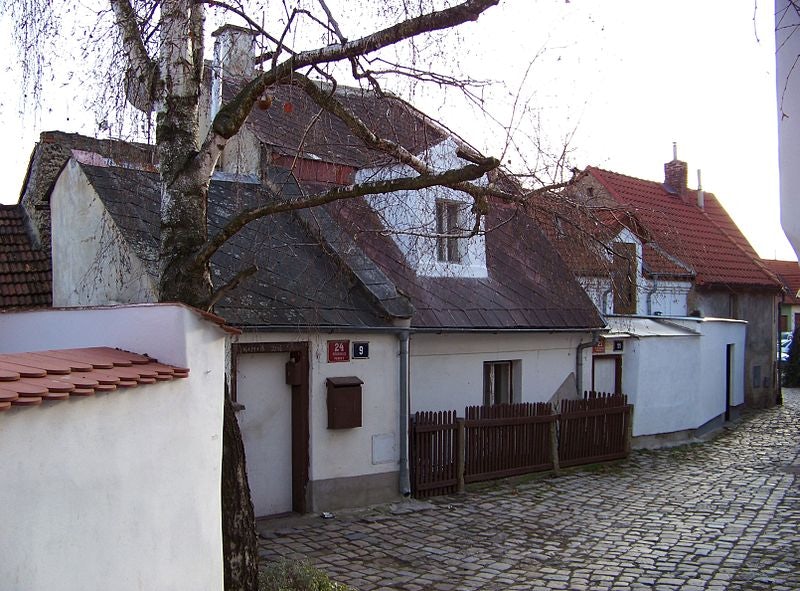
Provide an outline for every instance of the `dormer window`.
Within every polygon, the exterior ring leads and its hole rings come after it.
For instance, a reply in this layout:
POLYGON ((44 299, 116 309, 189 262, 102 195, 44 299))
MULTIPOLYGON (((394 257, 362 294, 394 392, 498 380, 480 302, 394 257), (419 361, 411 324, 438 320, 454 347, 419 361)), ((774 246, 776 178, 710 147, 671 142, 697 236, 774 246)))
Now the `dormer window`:
POLYGON ((441 200, 436 200, 436 223, 437 245, 437 258, 438 262, 461 263, 465 253, 465 240, 457 236, 463 232, 462 222, 464 203, 441 200))

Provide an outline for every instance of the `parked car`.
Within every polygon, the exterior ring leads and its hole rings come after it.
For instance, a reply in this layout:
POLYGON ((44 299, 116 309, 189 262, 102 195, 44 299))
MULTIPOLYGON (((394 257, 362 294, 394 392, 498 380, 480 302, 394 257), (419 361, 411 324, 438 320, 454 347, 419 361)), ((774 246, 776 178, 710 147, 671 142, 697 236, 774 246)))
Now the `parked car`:
POLYGON ((781 341, 780 352, 780 361, 784 363, 788 361, 789 353, 789 349, 792 342, 790 338, 788 341, 781 341))

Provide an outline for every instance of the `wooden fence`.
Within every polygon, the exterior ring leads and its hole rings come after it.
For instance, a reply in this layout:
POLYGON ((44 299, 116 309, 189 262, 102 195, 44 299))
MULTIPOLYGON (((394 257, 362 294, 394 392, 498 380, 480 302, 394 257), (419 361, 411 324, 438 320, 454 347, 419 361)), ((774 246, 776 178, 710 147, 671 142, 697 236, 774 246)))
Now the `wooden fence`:
POLYGON ((627 397, 623 395, 587 392, 582 400, 562 400, 559 424, 559 444, 558 453, 560 466, 565 467, 620 459, 628 456, 630 449, 630 434, 632 414, 632 406, 627 404, 627 397))
POLYGON ((630 450, 632 408, 624 395, 586 392, 583 400, 561 401, 561 414, 556 414, 549 403, 528 403, 505 405, 466 407, 464 419, 456 417, 456 411, 417 412, 410 420, 410 461, 412 493, 416 498, 450 494, 463 490, 465 483, 496 479, 539 471, 558 470, 560 466, 571 466, 612 460, 626 457, 630 450))
POLYGON ((553 457, 551 447, 551 436, 555 436, 555 423, 557 419, 549 403, 523 403, 521 404, 466 407, 464 420, 465 444, 464 481, 467 483, 502 478, 537 471, 553 469, 553 457))

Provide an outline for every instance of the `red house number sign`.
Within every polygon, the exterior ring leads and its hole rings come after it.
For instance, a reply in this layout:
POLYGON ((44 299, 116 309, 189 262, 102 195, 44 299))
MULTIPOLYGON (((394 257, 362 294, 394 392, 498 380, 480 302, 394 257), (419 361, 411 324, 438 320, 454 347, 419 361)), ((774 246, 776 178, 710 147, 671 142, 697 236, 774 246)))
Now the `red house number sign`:
POLYGON ((328 348, 328 362, 345 362, 350 361, 349 340, 327 340, 328 348))

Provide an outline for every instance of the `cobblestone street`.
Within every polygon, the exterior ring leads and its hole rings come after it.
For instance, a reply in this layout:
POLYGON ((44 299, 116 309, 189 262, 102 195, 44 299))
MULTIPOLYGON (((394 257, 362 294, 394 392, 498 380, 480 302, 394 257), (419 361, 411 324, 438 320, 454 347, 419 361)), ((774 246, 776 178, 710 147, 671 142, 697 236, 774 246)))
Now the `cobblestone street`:
POLYGON ((362 591, 385 590, 553 589, 558 590, 800 590, 800 390, 784 390, 784 406, 749 414, 712 441, 667 450, 634 452, 628 461, 565 474, 558 478, 540 477, 520 483, 496 483, 465 495, 437 498, 429 503, 412 503, 337 514, 335 519, 324 520, 314 515, 291 522, 273 521, 260 524, 263 559, 306 558, 333 577, 362 591))

